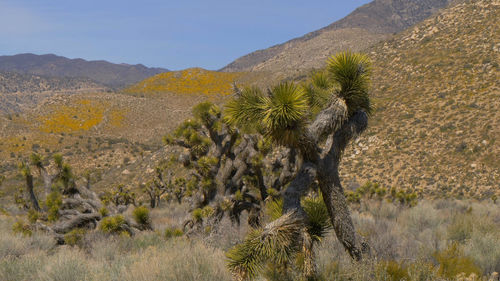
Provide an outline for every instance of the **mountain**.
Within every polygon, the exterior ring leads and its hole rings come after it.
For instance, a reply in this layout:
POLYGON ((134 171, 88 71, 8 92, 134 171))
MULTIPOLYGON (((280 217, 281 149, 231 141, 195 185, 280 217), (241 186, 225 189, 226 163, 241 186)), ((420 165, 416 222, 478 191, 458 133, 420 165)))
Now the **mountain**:
POLYGON ((482 0, 463 3, 444 10, 435 16, 397 35, 387 42, 381 42, 367 51, 373 62, 373 93, 376 109, 367 132, 353 145, 344 158, 343 169, 344 178, 361 184, 368 180, 376 181, 388 187, 414 188, 424 193, 437 196, 448 195, 489 198, 493 193, 499 193, 500 171, 500 63, 500 0, 482 0))
POLYGON ((59 77, 86 78, 110 87, 122 87, 132 84, 159 73, 168 71, 167 69, 159 68, 149 68, 142 65, 115 64, 105 61, 88 61, 81 59, 69 59, 64 57, 51 54, 44 55, 26 54, 19 54, 11 56, 0 56, 0 71, 17 72, 23 74, 32 74, 44 76, 59 77))
POLYGON ((370 3, 360 7, 344 18, 328 26, 282 44, 276 45, 267 49, 256 51, 240 58, 221 69, 228 72, 239 71, 271 71, 277 75, 286 76, 295 75, 308 69, 322 67, 327 57, 339 51, 347 49, 358 51, 365 49, 377 42, 387 38, 394 33, 401 31, 427 18, 440 9, 449 5, 452 0, 376 0, 370 3))

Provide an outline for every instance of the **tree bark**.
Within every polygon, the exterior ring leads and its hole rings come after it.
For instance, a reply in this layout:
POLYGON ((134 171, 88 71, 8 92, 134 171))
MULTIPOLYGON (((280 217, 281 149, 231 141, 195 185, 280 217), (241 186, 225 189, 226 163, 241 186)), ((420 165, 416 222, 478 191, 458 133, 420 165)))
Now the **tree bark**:
POLYGON ((39 204, 34 191, 33 177, 31 174, 27 174, 25 178, 26 178, 26 182, 29 195, 32 206, 36 211, 41 211, 39 204))
POLYGON ((338 171, 342 154, 348 143, 366 129, 368 123, 368 115, 364 112, 357 112, 347 120, 342 127, 337 130, 333 135, 332 143, 327 147, 328 152, 322 159, 318 173, 318 180, 325 204, 329 214, 337 237, 354 260, 361 260, 361 252, 356 243, 356 236, 350 213, 341 183, 338 171))

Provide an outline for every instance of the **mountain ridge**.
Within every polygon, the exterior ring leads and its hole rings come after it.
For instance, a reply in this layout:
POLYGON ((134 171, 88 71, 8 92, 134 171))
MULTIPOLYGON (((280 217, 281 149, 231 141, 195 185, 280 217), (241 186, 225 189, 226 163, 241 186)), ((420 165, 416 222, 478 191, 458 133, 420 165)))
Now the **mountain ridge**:
POLYGON ((237 71, 271 71, 276 72, 285 77, 298 73, 308 69, 321 67, 328 56, 336 52, 347 49, 355 51, 360 51, 378 42, 388 38, 392 34, 403 30, 421 21, 450 4, 460 2, 455 0, 376 0, 358 8, 345 17, 325 27, 290 40, 284 43, 250 53, 239 58, 224 67, 220 71, 232 72, 237 71), (303 50, 314 50, 309 52, 303 50))
POLYGON ((159 68, 150 68, 140 64, 133 65, 127 64, 117 64, 102 60, 86 60, 79 58, 72 59, 52 54, 37 55, 30 53, 25 53, 9 56, 0 56, 0 71, 15 72, 22 74, 30 74, 61 78, 61 77, 78 78, 87 78, 109 87, 120 88, 140 81, 146 78, 163 72, 167 72, 169 69, 159 68))

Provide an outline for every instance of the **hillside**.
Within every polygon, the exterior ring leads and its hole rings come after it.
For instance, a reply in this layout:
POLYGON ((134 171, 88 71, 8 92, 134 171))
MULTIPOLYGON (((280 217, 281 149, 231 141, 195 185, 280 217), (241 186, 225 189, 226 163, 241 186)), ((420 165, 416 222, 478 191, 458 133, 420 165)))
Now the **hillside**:
POLYGON ((44 55, 24 54, 20 54, 12 56, 0 56, 0 71, 15 72, 25 74, 32 74, 44 76, 59 77, 87 78, 110 87, 122 87, 132 84, 159 73, 168 71, 167 69, 157 68, 149 68, 142 65, 115 64, 105 61, 88 61, 81 59, 71 59, 51 54, 44 55))
POLYGON ((386 186, 416 188, 429 194, 441 195, 448 194, 486 197, 499 192, 500 172, 500 85, 499 57, 500 47, 500 0, 484 0, 458 5, 398 35, 388 42, 380 43, 369 51, 373 61, 373 91, 377 108, 368 132, 354 144, 345 158, 344 177, 350 181, 362 183, 368 180, 377 181, 386 186))
POLYGON ((101 91, 107 90, 105 86, 99 84, 94 82, 89 79, 64 77, 60 78, 48 77, 30 74, 21 74, 10 72, 0 72, 0 113, 11 113, 20 112, 29 108, 33 108, 40 102, 56 93, 62 93, 71 94, 84 92, 101 91))
POLYGON ((232 93, 234 83, 241 84, 245 84, 266 83, 266 73, 232 72, 233 73, 223 72, 211 71, 200 68, 191 68, 185 70, 162 73, 146 79, 123 90, 124 93, 142 96, 155 96, 167 93, 184 95, 185 94, 198 94, 211 96, 218 95, 226 96, 232 93))
POLYGON ((321 67, 328 56, 339 51, 347 49, 358 51, 365 49, 377 42, 387 38, 393 33, 401 31, 427 18, 439 9, 447 6, 452 0, 376 0, 370 3, 360 7, 344 18, 326 27, 291 40, 285 43, 251 53, 236 60, 222 69, 222 71, 272 71, 275 75, 283 77, 294 76, 308 69, 321 67))
POLYGON ((47 92, 70 91, 86 89, 101 89, 105 88, 104 86, 92 81, 93 80, 82 78, 60 77, 48 77, 30 74, 21 74, 13 72, 0 72, 0 93, 4 94, 15 93, 34 93, 47 92))

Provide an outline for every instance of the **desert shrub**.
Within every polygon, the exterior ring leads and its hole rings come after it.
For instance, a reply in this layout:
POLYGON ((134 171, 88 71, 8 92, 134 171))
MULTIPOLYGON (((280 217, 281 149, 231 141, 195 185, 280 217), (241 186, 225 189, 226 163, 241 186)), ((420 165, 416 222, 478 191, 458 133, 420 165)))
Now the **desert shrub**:
POLYGON ((44 268, 39 271, 37 280, 44 281, 71 281, 92 280, 92 274, 88 267, 90 265, 85 256, 80 250, 74 249, 63 249, 52 256, 48 256, 48 259, 44 268))
POLYGON ((204 216, 204 213, 202 209, 201 208, 197 208, 192 211, 192 217, 195 222, 201 222, 204 216))
POLYGON ((212 216, 215 212, 214 208, 210 206, 205 206, 202 210, 202 216, 205 218, 212 216))
MULTIPOLYGON (((381 272, 386 274, 388 278, 388 280, 395 281, 404 280, 408 280, 409 278, 408 268, 404 263, 400 263, 395 261, 383 261, 378 264, 376 269, 379 273, 381 272)), ((383 274, 377 274, 380 275, 385 275, 383 274)))
POLYGON ((117 216, 110 217, 106 217, 102 219, 99 225, 99 229, 103 232, 109 234, 126 234, 128 233, 125 229, 126 222, 124 217, 121 215, 115 215, 117 216))
POLYGON ((402 219, 402 224, 406 226, 409 232, 415 235, 416 234, 420 233, 426 229, 434 229, 441 224, 443 220, 440 216, 439 212, 429 203, 426 202, 413 208, 404 211, 400 215, 402 219))
POLYGON ((149 248, 149 247, 158 248, 164 244, 164 240, 160 234, 153 232, 149 232, 145 233, 141 233, 131 238, 127 237, 122 237, 118 240, 117 247, 121 249, 121 251, 129 253, 134 253, 149 248))
POLYGON ((6 281, 29 280, 37 280, 37 274, 39 270, 43 265, 45 258, 44 253, 36 252, 25 256, 19 257, 10 256, 2 259, 0 259, 0 280, 6 281))
POLYGON ((417 205, 418 201, 418 196, 415 192, 408 190, 399 189, 394 187, 389 189, 385 187, 381 186, 377 183, 373 183, 369 181, 363 185, 359 187, 354 191, 346 191, 345 193, 347 201, 352 204, 355 203, 359 204, 363 200, 375 199, 380 200, 384 199, 390 202, 398 202, 404 206, 413 207, 417 205))
POLYGON ((460 248, 458 243, 452 243, 447 248, 442 251, 437 252, 433 255, 439 264, 439 268, 438 272, 440 276, 450 279, 454 279, 458 274, 463 273, 467 276, 474 274, 481 277, 481 269, 470 258, 465 256, 460 248))
POLYGON ((45 204, 46 205, 48 209, 47 214, 47 219, 50 221, 56 221, 59 217, 59 210, 62 204, 62 196, 59 191, 55 190, 54 190, 47 196, 45 204))
POLYGON ((31 209, 28 212, 28 219, 30 223, 35 223, 40 217, 40 213, 35 210, 31 209))
POLYGON ((102 217, 105 217, 109 215, 109 210, 105 207, 103 207, 99 209, 99 212, 102 217))
POLYGON ((179 237, 183 235, 184 234, 182 230, 180 228, 176 228, 170 227, 165 229, 164 234, 165 238, 168 239, 176 237, 179 237))
POLYGON ((14 233, 18 233, 23 235, 26 236, 30 236, 33 234, 30 225, 21 220, 18 220, 13 224, 12 229, 14 233))
POLYGON ((143 226, 148 226, 151 224, 151 220, 150 216, 149 209, 143 206, 142 206, 135 208, 133 211, 133 217, 135 221, 139 224, 143 226))
POLYGON ((447 231, 449 239, 453 241, 459 242, 461 243, 471 238, 473 230, 474 221, 474 217, 469 214, 458 214, 453 217, 451 224, 448 227, 447 231))
POLYGON ((231 276, 225 266, 223 252, 219 249, 215 249, 207 246, 200 242, 190 242, 182 240, 170 240, 173 242, 167 242, 162 249, 150 247, 134 256, 133 263, 122 269, 120 280, 128 281, 145 280, 177 280, 181 281, 188 280, 220 281, 231 280, 231 276))
POLYGON ((84 237, 86 232, 84 229, 76 228, 78 229, 73 229, 73 230, 69 232, 64 235, 64 240, 65 244, 73 246, 77 245, 81 245, 80 244, 84 237))
POLYGON ((466 243, 464 251, 482 270, 484 274, 490 274, 494 272, 500 272, 500 236, 499 232, 495 233, 486 233, 474 232, 470 240, 466 243))

